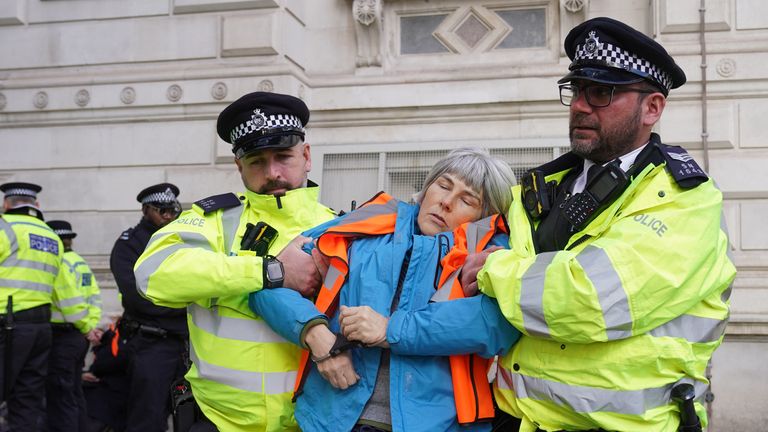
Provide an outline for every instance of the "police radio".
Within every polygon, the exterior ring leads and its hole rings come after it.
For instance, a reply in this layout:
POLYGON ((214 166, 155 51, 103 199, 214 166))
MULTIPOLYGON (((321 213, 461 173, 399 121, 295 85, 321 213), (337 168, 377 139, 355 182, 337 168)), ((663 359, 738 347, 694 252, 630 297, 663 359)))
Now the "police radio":
POLYGON ((530 170, 524 174, 521 180, 522 188, 522 194, 524 207, 530 216, 535 219, 541 218, 547 215, 551 208, 554 196, 554 189, 555 181, 548 184, 545 182, 544 173, 540 170, 530 170))
POLYGON ((248 250, 255 251, 257 256, 266 256, 270 248, 278 236, 278 231, 267 223, 259 221, 256 225, 248 223, 241 242, 241 250, 248 250))
POLYGON ((621 169, 617 159, 601 168, 587 184, 583 192, 576 194, 569 200, 562 204, 562 214, 573 226, 578 232, 616 199, 626 188, 630 182, 628 175, 621 169))

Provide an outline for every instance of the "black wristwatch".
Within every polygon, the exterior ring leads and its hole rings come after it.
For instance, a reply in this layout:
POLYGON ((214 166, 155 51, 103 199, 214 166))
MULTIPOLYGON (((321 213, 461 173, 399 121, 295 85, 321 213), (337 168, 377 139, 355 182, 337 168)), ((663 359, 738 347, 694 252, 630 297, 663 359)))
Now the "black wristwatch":
POLYGON ((274 288, 283 286, 284 278, 284 270, 282 262, 275 257, 270 255, 268 255, 263 258, 263 288, 274 288))

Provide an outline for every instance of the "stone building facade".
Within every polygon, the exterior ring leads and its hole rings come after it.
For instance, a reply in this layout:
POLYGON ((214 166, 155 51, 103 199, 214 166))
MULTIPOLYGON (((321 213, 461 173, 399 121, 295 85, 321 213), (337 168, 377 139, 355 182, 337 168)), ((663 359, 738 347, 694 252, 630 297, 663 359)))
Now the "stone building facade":
POLYGON ((768 237, 763 212, 768 212, 768 152, 768 129, 762 124, 768 101, 768 3, 758 0, 33 0, 1 0, 0 5, 0 182, 31 180, 45 186, 40 198, 48 218, 68 218, 79 234, 74 247, 92 263, 104 292, 108 310, 120 311, 107 257, 119 232, 140 220, 137 192, 149 184, 168 181, 179 185, 184 207, 205 196, 243 189, 227 144, 217 139, 214 124, 220 110, 240 95, 256 90, 271 90, 303 97, 312 111, 307 138, 312 145, 312 179, 323 186, 323 202, 341 210, 383 188, 404 199, 417 188, 430 164, 451 148, 482 145, 510 162, 518 174, 567 150, 567 109, 559 104, 555 82, 568 68, 561 41, 572 26, 596 15, 621 19, 660 41, 687 72, 689 83, 673 91, 658 130, 666 143, 686 146, 724 191, 726 217, 739 274, 732 298, 732 316, 725 342, 713 361, 713 430, 763 430, 768 418, 768 281, 768 237))

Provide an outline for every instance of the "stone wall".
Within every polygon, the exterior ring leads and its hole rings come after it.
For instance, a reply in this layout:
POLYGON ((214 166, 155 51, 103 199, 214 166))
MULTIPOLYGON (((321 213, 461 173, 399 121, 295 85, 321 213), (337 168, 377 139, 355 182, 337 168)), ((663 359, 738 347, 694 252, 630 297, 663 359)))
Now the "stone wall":
MULTIPOLYGON (((584 19, 605 15, 623 20, 661 41, 687 73, 690 82, 672 93, 658 130, 667 143, 686 146, 717 181, 727 198, 725 212, 739 274, 732 298, 733 312, 726 339, 713 364, 714 414, 712 430, 761 430, 766 422, 768 349, 768 232, 762 214, 768 210, 767 172, 768 130, 762 123, 768 104, 768 4, 758 0, 706 0, 706 92, 704 96, 698 0, 557 1, 553 0, 462 1, 382 0, 6 0, 0 3, 0 181, 29 180, 45 186, 40 198, 48 218, 67 218, 79 233, 74 247, 91 262, 104 291, 107 310, 120 310, 107 262, 111 247, 122 230, 137 223, 140 216, 135 194, 147 185, 168 180, 180 186, 185 207, 201 197, 242 188, 228 145, 216 138, 215 119, 224 106, 247 91, 272 90, 302 97, 313 111, 307 137, 313 147, 313 179, 322 184, 326 155, 443 149, 469 145, 503 148, 555 149, 567 146, 567 110, 559 104, 555 82, 568 69, 561 45, 567 30, 584 19), (706 152, 702 144, 702 106, 706 106, 706 152), (517 38, 515 30, 528 26, 527 37, 517 38)), ((349 201, 326 190, 323 198, 349 201)))

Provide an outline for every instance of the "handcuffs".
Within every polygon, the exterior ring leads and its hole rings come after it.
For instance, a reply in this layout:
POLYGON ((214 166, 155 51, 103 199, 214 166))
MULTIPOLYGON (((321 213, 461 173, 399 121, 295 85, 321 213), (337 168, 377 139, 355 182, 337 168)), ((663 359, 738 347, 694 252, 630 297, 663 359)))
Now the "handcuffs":
POLYGON ((365 345, 360 341, 355 340, 351 341, 346 338, 343 334, 339 333, 336 336, 336 340, 334 344, 330 350, 328 354, 319 357, 315 357, 314 355, 310 353, 310 357, 315 364, 320 363, 331 358, 336 357, 341 354, 353 348, 363 346, 365 345))

